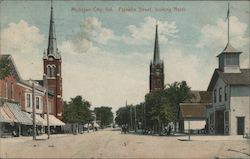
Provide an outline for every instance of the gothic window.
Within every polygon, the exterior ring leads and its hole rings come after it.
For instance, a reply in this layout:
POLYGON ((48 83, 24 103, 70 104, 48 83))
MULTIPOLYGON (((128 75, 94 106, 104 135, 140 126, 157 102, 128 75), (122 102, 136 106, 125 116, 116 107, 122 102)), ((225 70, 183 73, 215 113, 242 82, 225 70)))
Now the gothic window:
POLYGON ((51 77, 51 66, 49 64, 47 67, 47 76, 50 77, 51 77))
POLYGON ((50 77, 55 77, 55 70, 56 66, 54 65, 47 65, 47 76, 50 77))

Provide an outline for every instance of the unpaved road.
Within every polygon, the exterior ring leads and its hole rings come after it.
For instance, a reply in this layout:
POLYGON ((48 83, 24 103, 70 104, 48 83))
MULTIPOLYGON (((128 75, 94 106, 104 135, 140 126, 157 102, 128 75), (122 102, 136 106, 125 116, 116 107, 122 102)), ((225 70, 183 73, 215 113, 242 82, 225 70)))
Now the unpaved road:
POLYGON ((211 139, 211 137, 202 136, 192 141, 180 141, 175 137, 139 136, 141 135, 122 134, 118 131, 105 130, 101 131, 76 135, 70 135, 52 136, 50 140, 39 140, 33 141, 31 137, 19 138, 1 139, 0 158, 213 158, 217 157, 224 158, 250 158, 249 153, 250 152, 249 145, 249 140, 244 139, 238 140, 230 140, 230 136, 225 140, 211 139), (209 141, 205 139, 209 137, 209 141))

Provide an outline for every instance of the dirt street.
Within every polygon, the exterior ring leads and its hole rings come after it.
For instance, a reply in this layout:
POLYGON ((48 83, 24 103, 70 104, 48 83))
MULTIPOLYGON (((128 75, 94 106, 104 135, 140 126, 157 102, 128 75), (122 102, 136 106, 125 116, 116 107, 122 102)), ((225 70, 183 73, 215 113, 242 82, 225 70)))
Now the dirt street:
POLYGON ((236 137, 200 136, 191 137, 192 141, 181 141, 174 137, 145 136, 129 134, 121 134, 120 131, 103 130, 103 131, 94 132, 76 135, 58 135, 52 136, 50 140, 39 140, 33 141, 31 137, 11 138, 1 139, 0 158, 213 158, 217 157, 222 158, 250 158, 249 140, 243 139, 240 136, 236 137))

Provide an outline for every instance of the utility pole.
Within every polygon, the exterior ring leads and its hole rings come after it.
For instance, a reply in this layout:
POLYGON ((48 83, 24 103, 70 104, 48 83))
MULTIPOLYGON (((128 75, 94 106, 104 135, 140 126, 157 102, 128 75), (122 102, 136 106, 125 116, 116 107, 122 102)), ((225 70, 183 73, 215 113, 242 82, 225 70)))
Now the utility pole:
POLYGON ((36 122, 35 113, 36 115, 35 111, 36 107, 35 109, 35 88, 34 81, 32 81, 32 107, 33 111, 32 111, 33 125, 33 140, 36 140, 36 122))
POLYGON ((47 75, 44 75, 43 78, 45 88, 46 92, 45 91, 46 95, 46 112, 47 116, 46 114, 47 118, 47 131, 48 139, 50 139, 50 130, 49 115, 49 108, 48 104, 49 106, 48 97, 48 86, 47 79, 47 75))
POLYGON ((136 133, 137 131, 137 116, 136 112, 137 114, 136 109, 136 105, 135 108, 135 125, 134 123, 135 129, 134 127, 135 131, 136 133))
POLYGON ((131 131, 133 127, 132 126, 132 106, 130 106, 130 129, 131 131))
POLYGON ((144 134, 146 131, 146 114, 145 107, 145 103, 143 103, 144 113, 144 134))
POLYGON ((188 140, 190 141, 191 140, 190 137, 190 120, 188 120, 188 135, 189 133, 188 140))

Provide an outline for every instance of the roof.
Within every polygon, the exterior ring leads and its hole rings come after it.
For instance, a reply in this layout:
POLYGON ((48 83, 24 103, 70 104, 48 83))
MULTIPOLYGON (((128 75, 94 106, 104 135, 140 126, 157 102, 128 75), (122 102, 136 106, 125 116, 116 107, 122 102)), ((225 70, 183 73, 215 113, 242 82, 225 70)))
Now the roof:
POLYGON ((235 53, 239 54, 243 52, 237 50, 229 43, 227 43, 227 44, 223 51, 222 50, 222 54, 221 52, 217 57, 223 54, 228 54, 232 53, 235 54, 235 53))
POLYGON ((15 103, 6 103, 6 105, 11 111, 14 115, 18 122, 25 125, 32 125, 32 120, 30 120, 30 118, 24 113, 26 112, 21 111, 21 110, 20 106, 15 103))
POLYGON ((240 73, 225 73, 222 71, 218 69, 215 69, 214 73, 210 82, 207 90, 210 91, 212 91, 214 86, 216 82, 219 77, 227 84, 232 85, 250 85, 250 69, 240 69, 240 73))
MULTIPOLYGON (((11 75, 14 76, 14 77, 17 81, 18 82, 29 87, 32 87, 32 83, 28 81, 32 81, 30 80, 23 80, 22 77, 21 77, 19 72, 13 59, 11 55, 7 54, 3 54, 5 55, 0 55, 0 59, 9 60, 10 64, 11 71, 11 75)), ((44 91, 44 87, 38 83, 36 84, 35 85, 35 89, 37 90, 44 91)))
POLYGON ((206 118, 206 106, 204 104, 194 103, 180 103, 180 111, 182 118, 193 118, 195 119, 206 118))
POLYGON ((8 60, 8 61, 10 64, 11 71, 11 75, 14 76, 17 81, 21 81, 22 79, 17 69, 16 64, 15 64, 13 59, 11 55, 7 54, 2 54, 4 55, 0 55, 0 59, 3 59, 4 61, 7 60, 8 60))
POLYGON ((191 99, 184 102, 187 103, 205 103, 209 104, 212 103, 212 93, 207 91, 203 91, 193 90, 191 92, 191 99))

